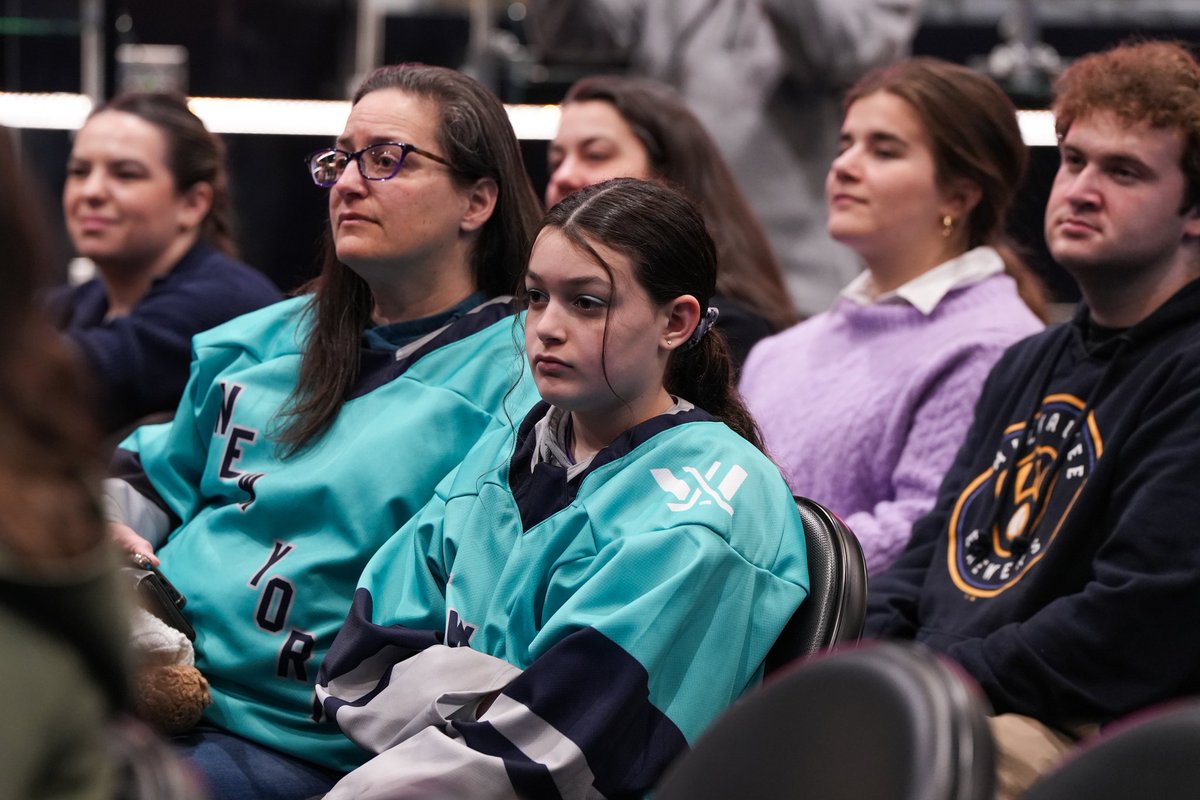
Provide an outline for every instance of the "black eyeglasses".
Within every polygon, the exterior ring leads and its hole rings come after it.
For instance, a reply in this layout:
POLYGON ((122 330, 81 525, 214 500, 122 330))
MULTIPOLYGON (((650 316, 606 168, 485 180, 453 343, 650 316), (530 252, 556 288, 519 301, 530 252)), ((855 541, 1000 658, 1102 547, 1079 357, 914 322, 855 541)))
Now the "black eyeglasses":
POLYGON ((342 175, 350 161, 357 161, 360 173, 366 180, 385 181, 394 177, 400 170, 407 156, 413 152, 447 166, 449 162, 435 154, 410 144, 394 142, 386 142, 369 146, 353 153, 336 148, 327 148, 316 151, 304 157, 311 177, 316 185, 326 188, 333 186, 342 175))

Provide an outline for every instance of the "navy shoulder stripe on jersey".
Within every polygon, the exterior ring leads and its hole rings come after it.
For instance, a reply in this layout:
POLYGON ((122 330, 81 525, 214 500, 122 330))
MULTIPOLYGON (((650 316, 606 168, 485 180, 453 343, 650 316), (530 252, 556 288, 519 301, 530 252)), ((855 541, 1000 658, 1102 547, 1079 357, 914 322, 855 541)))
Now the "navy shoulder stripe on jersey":
POLYGON ((169 506, 154 487, 143 469, 140 453, 117 447, 110 461, 109 470, 109 477, 123 480, 167 515, 171 531, 180 526, 182 520, 169 506))
MULTIPOLYGON (((342 628, 334 640, 318 671, 316 685, 326 686, 335 678, 354 669, 385 648, 392 648, 396 656, 391 660, 398 663, 435 645, 443 644, 443 633, 439 631, 413 629, 402 626, 379 626, 372 622, 373 602, 370 592, 364 588, 358 588, 355 592, 351 609, 342 628)), ((315 709, 314 717, 319 719, 322 711, 331 718, 335 718, 338 710, 345 706, 364 706, 388 686, 391 674, 386 671, 373 691, 351 701, 345 701, 332 697, 326 699, 323 706, 315 709)))
POLYGON ((360 376, 346 399, 353 399, 366 394, 398 378, 424 357, 441 348, 466 338, 487 328, 506 317, 512 317, 517 311, 515 301, 509 297, 491 299, 450 323, 410 352, 402 350, 398 353, 367 348, 360 348, 360 376))
POLYGON ((565 468, 542 461, 531 471, 530 466, 536 443, 534 428, 537 422, 545 416, 551 406, 543 401, 538 403, 526 417, 519 428, 517 446, 509 467, 509 484, 520 513, 524 530, 528 530, 572 503, 584 478, 595 470, 626 455, 655 436, 674 427, 692 422, 716 421, 712 415, 699 408, 672 414, 661 414, 627 430, 595 456, 587 468, 568 481, 565 468))
POLYGON ((561 800, 562 795, 550 771, 545 765, 533 760, 489 723, 480 721, 456 721, 451 724, 462 737, 465 744, 473 750, 502 759, 507 773, 517 796, 525 800, 561 800))
MULTIPOLYGON (((587 627, 568 636, 546 651, 501 693, 524 706, 555 731, 575 743, 583 753, 594 780, 594 787, 605 797, 635 796, 649 790, 668 765, 688 747, 684 734, 649 699, 649 674, 639 661, 599 631, 587 627)), ((505 759, 513 785, 521 797, 558 797, 546 792, 537 771, 522 766, 529 759, 485 721, 457 721, 453 725, 472 749, 505 759)))

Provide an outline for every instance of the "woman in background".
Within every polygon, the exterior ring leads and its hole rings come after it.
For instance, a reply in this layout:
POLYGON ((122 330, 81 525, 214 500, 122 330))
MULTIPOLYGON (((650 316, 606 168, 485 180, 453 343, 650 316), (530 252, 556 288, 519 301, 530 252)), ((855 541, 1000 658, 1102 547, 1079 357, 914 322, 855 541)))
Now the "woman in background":
POLYGON ((964 436, 985 377, 1006 346, 1042 328, 1038 315, 1045 303, 1037 280, 1005 244, 1005 216, 1025 169, 1027 156, 1012 103, 993 81, 964 67, 929 58, 914 58, 870 73, 847 93, 838 156, 829 169, 826 185, 830 234, 859 253, 868 269, 846 288, 832 309, 760 343, 748 358, 740 384, 748 405, 762 427, 766 446, 795 492, 820 501, 844 518, 861 542, 872 574, 887 568, 908 541, 913 521, 932 507, 937 489, 964 436))
POLYGON ((80 350, 99 387, 102 423, 112 433, 148 416, 174 411, 187 381, 193 335, 239 315, 281 299, 280 293, 266 276, 236 260, 231 203, 222 144, 188 108, 184 97, 168 94, 134 93, 119 96, 94 110, 74 137, 63 194, 63 207, 68 230, 77 253, 95 263, 99 277, 51 297, 51 309, 57 325, 80 350))
POLYGON ((550 176, 546 190, 546 204, 549 208, 580 188, 617 176, 667 182, 682 190, 700 209, 718 249, 720 268, 714 305, 720 310, 717 326, 725 335, 737 368, 755 342, 794 323, 797 319, 769 242, 711 137, 673 89, 652 79, 618 76, 591 76, 574 83, 563 99, 561 125, 548 150, 550 176))

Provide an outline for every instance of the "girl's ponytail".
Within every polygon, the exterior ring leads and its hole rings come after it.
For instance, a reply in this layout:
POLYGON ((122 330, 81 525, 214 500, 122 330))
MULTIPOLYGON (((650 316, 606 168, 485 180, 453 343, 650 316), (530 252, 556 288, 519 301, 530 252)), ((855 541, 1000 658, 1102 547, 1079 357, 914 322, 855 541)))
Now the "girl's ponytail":
POLYGON ((666 390, 673 395, 687 399, 710 413, 759 449, 764 450, 758 425, 743 404, 734 384, 732 362, 724 336, 719 330, 713 329, 707 332, 694 347, 676 350, 668 362, 665 382, 666 390))

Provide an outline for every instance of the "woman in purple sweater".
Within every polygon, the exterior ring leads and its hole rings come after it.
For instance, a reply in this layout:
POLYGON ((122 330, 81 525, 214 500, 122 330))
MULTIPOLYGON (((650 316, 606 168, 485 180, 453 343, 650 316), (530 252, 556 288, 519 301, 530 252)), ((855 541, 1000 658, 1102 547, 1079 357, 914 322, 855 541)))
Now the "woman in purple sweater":
POLYGON ((913 522, 931 508, 940 482, 964 436, 985 376, 1007 346, 1041 329, 1042 296, 1039 282, 1004 244, 1005 215, 1028 160, 1012 103, 994 82, 964 67, 929 58, 913 58, 871 73, 848 92, 838 154, 826 177, 830 235, 857 251, 868 269, 846 287, 831 309, 756 345, 744 366, 740 387, 763 432, 765 443, 794 492, 817 499, 841 516, 860 539, 872 575, 888 567, 908 540, 913 522))

